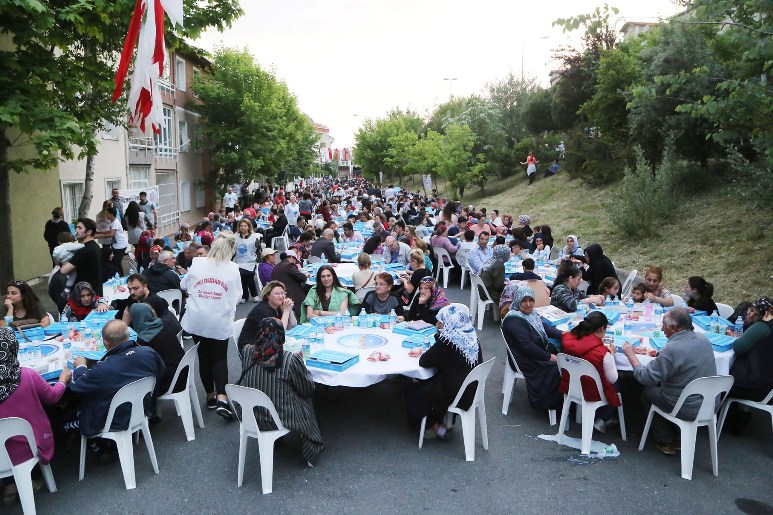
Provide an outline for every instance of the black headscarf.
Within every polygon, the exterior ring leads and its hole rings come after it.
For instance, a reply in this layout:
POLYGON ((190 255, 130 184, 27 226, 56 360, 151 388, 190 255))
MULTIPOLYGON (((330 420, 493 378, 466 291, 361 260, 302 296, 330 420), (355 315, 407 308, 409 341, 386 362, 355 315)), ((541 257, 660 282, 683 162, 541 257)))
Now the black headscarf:
POLYGON ((617 277, 615 268, 611 261, 603 252, 602 247, 598 244, 593 244, 584 249, 589 258, 589 266, 587 270, 583 271, 583 277, 589 284, 588 293, 593 294, 598 293, 600 284, 606 277, 617 277))

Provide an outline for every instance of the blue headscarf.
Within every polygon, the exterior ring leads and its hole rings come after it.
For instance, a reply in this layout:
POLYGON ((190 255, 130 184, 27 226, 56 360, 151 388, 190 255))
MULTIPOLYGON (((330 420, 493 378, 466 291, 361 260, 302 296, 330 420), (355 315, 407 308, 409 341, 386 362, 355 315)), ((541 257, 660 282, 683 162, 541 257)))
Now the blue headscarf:
POLYGON ((480 347, 478 337, 467 310, 466 306, 456 303, 452 303, 440 309, 437 315, 437 320, 443 323, 443 327, 440 331, 440 336, 450 342, 454 347, 466 360, 472 367, 477 361, 480 347))

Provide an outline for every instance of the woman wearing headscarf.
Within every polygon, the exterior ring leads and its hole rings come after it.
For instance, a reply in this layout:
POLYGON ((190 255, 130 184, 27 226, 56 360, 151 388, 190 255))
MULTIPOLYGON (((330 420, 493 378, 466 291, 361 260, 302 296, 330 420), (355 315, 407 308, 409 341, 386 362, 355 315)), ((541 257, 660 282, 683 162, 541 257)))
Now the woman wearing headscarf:
POLYGON ((579 241, 576 235, 569 234, 566 239, 566 246, 561 249, 558 258, 560 260, 570 260, 576 263, 584 262, 585 258, 583 249, 579 245, 579 241))
MULTIPOLYGON (((7 328, 0 328, 0 418, 18 417, 24 419, 32 426, 40 462, 44 464, 50 463, 54 450, 54 439, 51 425, 42 405, 54 405, 60 400, 72 375, 71 371, 66 366, 62 371, 56 384, 50 385, 33 369, 20 366, 18 359, 19 346, 13 331, 7 328)), ((13 438, 6 442, 6 448, 14 466, 33 458, 26 439, 13 438)), ((4 500, 6 505, 14 503, 17 498, 16 487, 11 480, 0 480, 5 485, 4 500)))
MULTIPOLYGON (((284 350, 285 334, 281 321, 274 318, 265 318, 260 323, 255 343, 245 346, 242 352, 242 374, 237 384, 262 391, 271 399, 284 426, 300 435, 301 443, 301 453, 309 466, 313 466, 324 447, 313 406, 312 397, 315 386, 300 354, 293 353, 284 350)), ((276 429, 270 416, 266 410, 256 410, 256 416, 260 430, 271 430, 276 429)))
POLYGON ((421 280, 419 288, 419 294, 414 296, 406 319, 411 321, 418 320, 422 320, 433 325, 437 322, 437 313, 443 307, 449 305, 449 301, 446 297, 443 289, 439 287, 437 283, 433 277, 427 276, 421 280))
POLYGON ((67 304, 64 308, 61 314, 60 320, 64 322, 78 322, 84 320, 94 309, 98 312, 104 312, 110 309, 107 299, 97 296, 95 291, 88 282, 82 281, 74 286, 70 293, 67 304))
MULTIPOLYGON (((423 416, 427 416, 425 438, 444 437, 446 429, 442 424, 443 417, 470 371, 482 361, 482 355, 477 335, 466 307, 460 304, 450 304, 438 310, 437 317, 438 332, 435 336, 436 342, 420 357, 419 365, 426 368, 436 368, 436 374, 428 380, 415 383, 406 391, 406 400, 409 420, 417 429, 423 416)), ((475 385, 469 385, 459 402, 459 408, 468 409, 475 395, 475 385)))
MULTIPOLYGON (((480 274, 480 278, 494 302, 498 305, 505 286, 505 263, 510 259, 510 248, 506 245, 495 245, 492 250, 492 257, 482 264, 480 274)), ((479 293, 483 298, 483 292, 479 293)))
POLYGON ((543 322, 542 318, 534 311, 535 295, 533 289, 527 286, 519 288, 516 293, 510 310, 502 323, 502 331, 507 344, 519 368, 524 375, 529 402, 532 408, 546 410, 561 409, 563 397, 559 391, 560 375, 556 363, 555 349, 547 338, 562 338, 562 332, 543 322))
POLYGON ((531 218, 529 215, 519 215, 519 227, 523 230, 527 237, 531 237, 533 235, 533 231, 530 226, 531 218))
MULTIPOLYGON (((130 306, 131 324, 132 328, 137 332, 137 341, 139 345, 151 347, 160 355, 166 367, 165 374, 156 386, 156 392, 162 394, 168 390, 177 368, 184 355, 184 351, 175 333, 169 328, 164 323, 154 312, 149 304, 141 303, 135 303, 130 306)), ((188 372, 181 374, 175 386, 175 391, 182 391, 185 387, 188 372)))
POLYGON ((582 276, 589 284, 587 294, 594 294, 599 292, 599 287, 604 279, 608 277, 618 277, 615 268, 611 261, 603 252, 602 247, 598 244, 592 244, 585 249, 585 259, 586 265, 583 269, 582 276))

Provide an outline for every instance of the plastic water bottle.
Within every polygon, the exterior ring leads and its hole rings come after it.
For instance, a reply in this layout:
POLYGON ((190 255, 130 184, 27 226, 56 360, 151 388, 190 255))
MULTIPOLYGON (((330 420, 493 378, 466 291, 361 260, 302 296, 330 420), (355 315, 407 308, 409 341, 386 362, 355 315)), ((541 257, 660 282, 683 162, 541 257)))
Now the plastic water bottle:
POLYGON ((132 265, 129 270, 129 275, 134 275, 136 272, 135 268, 132 265))
POLYGON ((734 326, 734 333, 736 338, 740 337, 743 333, 743 328, 744 322, 742 317, 738 316, 735 321, 734 326))
POLYGON ((718 333, 720 332, 720 328, 719 317, 718 313, 716 310, 711 314, 710 332, 714 333, 718 333))
POLYGON ((93 337, 93 333, 91 328, 87 326, 82 334, 83 334, 83 338, 86 343, 87 341, 87 345, 90 345, 92 341, 93 337))
POLYGON ((347 328, 351 327, 351 317, 348 313, 343 315, 343 328, 345 329, 349 329, 347 328))
POLYGON ((629 313, 630 313, 633 311, 634 307, 634 302, 632 297, 629 297, 626 303, 626 307, 629 313))
POLYGON ((626 315, 624 319, 624 333, 629 334, 632 330, 632 325, 630 312, 629 310, 629 314, 626 315))
POLYGON ((309 339, 304 339, 302 342, 302 355, 304 360, 308 359, 310 357, 311 353, 311 343, 309 339))
POLYGON ((334 326, 336 331, 339 331, 343 330, 343 318, 341 314, 337 313, 335 316, 335 326, 334 326))
POLYGON ((327 258, 325 253, 322 253, 321 257, 321 261, 323 264, 327 264, 327 258))
POLYGON ((654 308, 654 313, 657 317, 658 316, 663 314, 663 306, 658 303, 655 303, 654 308))
POLYGON ((396 325, 397 321, 397 317, 396 313, 394 309, 392 309, 389 314, 389 321, 390 329, 394 329, 396 325))
POLYGON ((429 335, 425 335, 422 344, 423 352, 425 352, 430 348, 431 344, 430 336, 429 335))
POLYGON ((367 316, 366 312, 364 308, 362 308, 359 314, 358 320, 358 324, 359 328, 363 328, 367 327, 367 316))

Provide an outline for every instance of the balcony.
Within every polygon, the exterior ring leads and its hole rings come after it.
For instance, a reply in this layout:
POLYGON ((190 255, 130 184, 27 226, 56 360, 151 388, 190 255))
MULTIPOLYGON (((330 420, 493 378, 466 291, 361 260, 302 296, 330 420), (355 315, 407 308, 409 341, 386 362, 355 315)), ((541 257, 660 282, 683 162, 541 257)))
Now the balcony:
POLYGON ((154 152, 154 142, 152 137, 130 137, 128 141, 128 152, 129 164, 134 165, 148 165, 152 163, 154 152))

